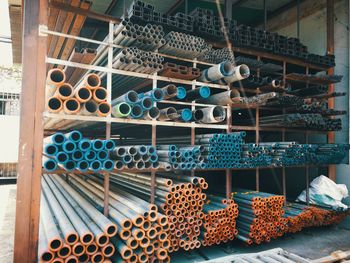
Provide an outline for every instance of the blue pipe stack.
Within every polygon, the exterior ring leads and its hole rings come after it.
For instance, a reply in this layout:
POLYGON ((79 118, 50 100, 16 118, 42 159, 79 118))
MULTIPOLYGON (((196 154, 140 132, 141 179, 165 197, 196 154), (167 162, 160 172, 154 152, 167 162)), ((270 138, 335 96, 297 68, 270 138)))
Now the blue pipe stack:
POLYGON ((242 157, 241 164, 242 168, 254 168, 258 167, 271 166, 272 164, 272 156, 271 154, 273 149, 271 145, 260 145, 252 143, 248 143, 243 145, 242 157))
POLYGON ((73 131, 65 134, 61 133, 56 133, 44 139, 43 160, 43 167, 46 171, 51 172, 59 168, 63 169, 70 172, 76 169, 84 172, 89 170, 96 172, 103 170, 106 171, 110 171, 114 169, 115 163, 109 157, 109 152, 115 148, 115 143, 111 140, 102 140, 98 139, 92 140, 87 139, 82 136, 81 132, 77 131, 73 131))

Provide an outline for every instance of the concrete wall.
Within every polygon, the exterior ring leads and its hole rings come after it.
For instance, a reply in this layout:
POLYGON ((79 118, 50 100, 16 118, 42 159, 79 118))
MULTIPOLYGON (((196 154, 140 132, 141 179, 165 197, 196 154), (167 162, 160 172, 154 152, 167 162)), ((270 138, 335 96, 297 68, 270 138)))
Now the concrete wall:
POLYGON ((16 163, 18 160, 18 155, 19 133, 19 116, 10 116, 2 115, 0 118, 1 135, 0 138, 0 163, 16 163))
MULTIPOLYGON (((335 49, 336 63, 335 74, 343 75, 343 81, 335 86, 336 91, 341 92, 349 92, 349 0, 342 0, 337 3, 335 7, 335 49)), ((325 9, 301 20, 300 29, 300 38, 303 43, 308 46, 310 51, 322 55, 324 55, 326 51, 326 11, 325 9)), ((337 183, 345 183, 350 191, 350 165, 337 165, 337 183)), ((349 115, 342 116, 343 130, 336 133, 336 142, 341 143, 349 143, 349 115)), ((335 98, 335 108, 349 111, 349 96, 335 98)), ((288 36, 295 37, 297 33, 296 25, 295 23, 277 31, 280 33, 288 36)), ((346 198, 345 202, 350 206, 350 198, 346 198)), ((313 141, 319 139, 314 138, 313 141)), ((350 224, 350 219, 348 221, 350 224)))

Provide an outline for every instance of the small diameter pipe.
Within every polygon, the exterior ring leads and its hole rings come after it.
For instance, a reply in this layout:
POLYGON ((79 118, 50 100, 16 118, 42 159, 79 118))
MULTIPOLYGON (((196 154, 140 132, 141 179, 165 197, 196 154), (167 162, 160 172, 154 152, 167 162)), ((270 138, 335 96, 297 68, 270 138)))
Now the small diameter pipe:
POLYGON ((158 102, 164 99, 164 93, 162 89, 156 88, 157 89, 153 89, 150 91, 143 94, 146 96, 150 96, 153 101, 158 102))
POLYGON ((48 99, 47 106, 48 111, 52 113, 60 113, 63 108, 63 102, 60 98, 56 97, 52 97, 48 99))
POLYGON ((102 102, 98 104, 97 115, 101 117, 105 117, 109 115, 110 114, 112 109, 111 108, 110 104, 106 102, 102 102))
POLYGON ((213 95, 206 99, 201 101, 209 104, 220 105, 229 105, 234 103, 235 98, 240 98, 240 92, 235 89, 231 89, 233 90, 218 93, 218 94, 213 95))
POLYGON ((144 112, 141 106, 139 105, 132 105, 130 115, 131 118, 136 119, 140 118, 142 117, 144 112))
POLYGON ((151 120, 157 119, 159 117, 160 113, 159 109, 156 107, 152 107, 151 109, 147 110, 143 116, 144 119, 151 120))
POLYGON ((64 136, 65 136, 67 140, 70 140, 74 142, 80 142, 83 138, 83 136, 81 132, 76 130, 70 132, 65 134, 64 136))
POLYGON ((49 70, 46 81, 46 96, 48 97, 52 96, 55 92, 57 87, 65 82, 66 78, 64 71, 60 69, 56 68, 49 70))
POLYGON ((80 160, 82 161, 78 161, 76 165, 76 167, 79 171, 84 172, 86 172, 89 168, 89 162, 85 160, 80 160))
POLYGON ((65 83, 58 85, 56 90, 53 96, 56 97, 61 98, 59 99, 65 100, 72 97, 74 95, 73 92, 73 88, 70 84, 66 83, 65 83))
MULTIPOLYGON (((80 113, 80 115, 90 116, 97 115, 98 106, 99 106, 97 102, 93 100, 89 100, 83 104, 82 105, 80 113)), ((88 91, 90 91, 89 89, 88 91)))
POLYGON ((81 107, 80 103, 77 99, 73 98, 68 98, 70 99, 65 100, 63 104, 63 108, 65 113, 68 114, 76 114, 80 111, 80 107, 81 107))
POLYGON ((44 169, 49 172, 55 171, 57 168, 57 163, 54 159, 43 156, 42 162, 43 166, 44 169))
POLYGON ((51 143, 49 144, 44 145, 44 154, 48 156, 55 156, 58 152, 59 149, 58 149, 57 145, 51 143))
POLYGON ((87 139, 83 138, 83 139, 79 141, 78 145, 77 145, 80 150, 84 152, 90 150, 91 148, 91 141, 87 139))
POLYGON ((198 79, 199 81, 206 82, 212 82, 217 81, 225 77, 227 77, 233 74, 234 70, 234 68, 233 64, 227 61, 225 61, 221 63, 213 66, 208 69, 203 70, 201 75, 198 79))
POLYGON ((116 143, 112 140, 104 140, 104 149, 108 151, 110 151, 116 147, 116 143))
POLYGON ((92 98, 92 94, 91 90, 85 87, 81 87, 80 89, 75 89, 74 92, 74 96, 79 102, 84 103, 88 101, 92 98))
POLYGON ((105 101, 106 101, 107 97, 107 93, 108 94, 106 89, 102 87, 97 87, 99 88, 94 89, 92 95, 93 99, 97 102, 99 103, 105 101))
POLYGON ((191 101, 199 99, 207 99, 210 95, 210 88, 206 86, 202 86, 193 90, 187 91, 186 101, 191 101))
POLYGON ((139 99, 138 94, 134 91, 130 91, 112 101, 112 105, 115 105, 119 103, 124 102, 128 103, 129 105, 133 105, 137 103, 139 99))
POLYGON ((163 121, 170 120, 174 120, 178 114, 177 115, 177 110, 173 107, 167 107, 169 108, 162 109, 160 110, 160 114, 158 120, 163 121))
POLYGON ((96 74, 93 73, 86 75, 84 79, 74 88, 77 89, 78 89, 82 87, 85 87, 91 90, 98 88, 101 84, 101 80, 99 76, 96 74))
POLYGON ((177 87, 175 85, 171 84, 168 85, 160 89, 164 90, 163 91, 164 95, 164 99, 167 99, 172 98, 177 96, 177 87))
POLYGON ((131 108, 130 105, 124 102, 122 102, 112 107, 112 115, 115 117, 125 117, 129 116, 131 112, 131 108))
POLYGON ((64 134, 59 132, 58 132, 54 134, 45 138, 44 139, 44 143, 52 143, 58 145, 58 146, 63 144, 66 140, 66 138, 64 134))
POLYGON ((248 78, 250 75, 250 70, 248 66, 244 64, 242 64, 234 68, 232 74, 224 78, 223 81, 224 83, 228 84, 248 78))
POLYGON ((220 106, 216 106, 214 107, 210 107, 202 109, 199 110, 203 112, 203 120, 202 118, 201 122, 206 123, 218 123, 224 121, 226 117, 226 112, 224 108, 220 106))

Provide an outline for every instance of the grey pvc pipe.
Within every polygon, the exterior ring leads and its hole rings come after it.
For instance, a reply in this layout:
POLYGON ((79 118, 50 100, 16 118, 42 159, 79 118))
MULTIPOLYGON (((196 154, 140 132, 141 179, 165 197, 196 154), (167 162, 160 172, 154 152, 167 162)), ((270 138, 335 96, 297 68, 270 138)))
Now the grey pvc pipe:
POLYGON ((242 64, 233 68, 233 72, 232 74, 228 76, 223 78, 224 82, 227 84, 229 84, 238 81, 242 80, 249 77, 250 73, 250 70, 248 66, 244 64, 242 64))
POLYGON ((224 106, 225 105, 229 105, 234 103, 235 98, 240 98, 240 94, 238 90, 234 89, 227 91, 218 93, 209 97, 208 99, 202 100, 201 101, 209 104, 220 105, 224 106))
POLYGON ((218 123, 224 121, 226 117, 226 113, 225 109, 221 106, 213 106, 215 107, 210 107, 202 109, 199 110, 202 111, 204 116, 203 117, 201 121, 203 123, 218 123))

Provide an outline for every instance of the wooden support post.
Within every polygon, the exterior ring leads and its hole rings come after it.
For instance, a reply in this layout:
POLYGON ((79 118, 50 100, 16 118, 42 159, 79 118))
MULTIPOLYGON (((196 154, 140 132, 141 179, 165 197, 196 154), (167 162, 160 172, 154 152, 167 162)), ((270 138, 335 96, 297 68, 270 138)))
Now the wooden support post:
POLYGON ((47 25, 48 19, 47 15, 48 5, 47 0, 25 0, 23 3, 23 52, 22 93, 20 123, 20 135, 18 167, 16 207, 16 214, 14 246, 14 257, 13 262, 18 263, 26 263, 37 262, 38 236, 39 229, 42 163, 41 165, 43 140, 43 115, 45 100, 45 87, 46 73, 45 58, 47 47, 47 36, 39 33, 39 25, 47 25))
MULTIPOLYGON (((327 54, 334 54, 334 0, 327 0, 327 50, 327 54)), ((336 179, 336 166, 334 165, 329 165, 328 171, 328 175, 331 180, 335 181, 336 179)), ((327 137, 328 143, 335 143, 335 132, 329 132, 327 137)), ((335 101, 334 97, 328 99, 328 103, 329 109, 334 109, 334 101, 335 101)), ((332 85, 329 85, 329 93, 335 92, 334 91, 334 84, 330 84, 332 85)), ((330 76, 334 74, 334 68, 330 68, 327 72, 330 76)))

